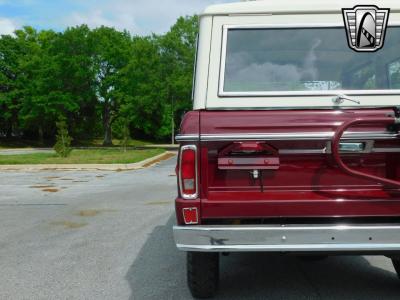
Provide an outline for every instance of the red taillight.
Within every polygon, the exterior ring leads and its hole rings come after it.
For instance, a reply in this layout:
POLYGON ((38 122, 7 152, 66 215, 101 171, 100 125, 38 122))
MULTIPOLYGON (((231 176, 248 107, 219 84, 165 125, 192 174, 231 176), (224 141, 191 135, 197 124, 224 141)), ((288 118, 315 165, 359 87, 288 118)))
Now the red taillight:
POLYGON ((180 184, 180 188, 181 196, 185 199, 193 199, 197 198, 197 149, 195 145, 191 145, 181 147, 180 162, 179 168, 180 172, 179 177, 180 184))
POLYGON ((192 208, 184 208, 183 211, 184 220, 185 224, 189 225, 192 224, 198 224, 198 211, 196 207, 192 208))

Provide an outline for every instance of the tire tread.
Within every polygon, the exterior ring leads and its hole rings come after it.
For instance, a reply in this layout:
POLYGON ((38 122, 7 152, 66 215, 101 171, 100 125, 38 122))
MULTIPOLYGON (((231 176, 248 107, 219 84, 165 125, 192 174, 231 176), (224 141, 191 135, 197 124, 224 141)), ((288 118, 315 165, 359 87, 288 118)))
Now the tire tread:
POLYGON ((187 275, 188 285, 193 297, 201 299, 210 298, 214 296, 218 288, 219 276, 219 253, 213 253, 188 252, 187 255, 187 275))

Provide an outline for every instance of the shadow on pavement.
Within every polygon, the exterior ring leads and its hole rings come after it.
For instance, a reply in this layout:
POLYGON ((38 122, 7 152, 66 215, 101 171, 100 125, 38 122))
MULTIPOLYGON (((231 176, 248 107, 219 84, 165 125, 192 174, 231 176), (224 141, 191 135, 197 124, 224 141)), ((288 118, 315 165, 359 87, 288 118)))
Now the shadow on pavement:
POLYGON ((175 223, 175 215, 172 215, 166 225, 162 226, 157 226, 150 235, 127 274, 126 278, 130 285, 132 294, 130 299, 140 300, 145 299, 191 299, 190 294, 186 287, 185 264, 185 253, 178 251, 174 243, 172 231, 172 227, 175 223))
MULTIPOLYGON (((225 257, 221 257, 221 277, 220 290, 216 299, 291 299, 295 300, 304 299, 355 299, 359 300, 378 299, 400 299, 400 281, 394 273, 371 265, 368 260, 363 257, 352 256, 346 257, 333 257, 317 262, 306 262, 292 256, 270 255, 263 253, 238 253, 225 257)), ((126 276, 132 290, 131 299, 192 299, 186 285, 186 277, 185 254, 178 251, 175 247, 172 235, 172 227, 174 223, 174 216, 171 217, 166 225, 156 227, 141 250, 126 276)))

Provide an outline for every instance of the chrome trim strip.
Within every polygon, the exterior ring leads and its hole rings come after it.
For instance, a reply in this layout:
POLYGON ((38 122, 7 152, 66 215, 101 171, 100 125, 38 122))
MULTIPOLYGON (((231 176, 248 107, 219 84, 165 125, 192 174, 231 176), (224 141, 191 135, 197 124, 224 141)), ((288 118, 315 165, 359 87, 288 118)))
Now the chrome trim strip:
POLYGON ((350 251, 400 251, 400 224, 388 225, 380 225, 270 225, 248 226, 173 226, 175 241, 178 249, 185 251, 228 252, 264 251, 269 252, 302 252, 325 251, 343 252, 350 251))
POLYGON ((325 154, 327 153, 327 149, 325 148, 321 149, 279 149, 279 154, 287 155, 306 154, 325 154))
MULTIPOLYGON (((334 97, 340 94, 344 94, 354 96, 365 96, 392 95, 400 95, 400 89, 395 89, 391 90, 340 90, 318 91, 303 91, 271 92, 223 92, 219 91, 218 96, 221 97, 269 97, 274 96, 278 97, 287 96, 329 96, 334 97)), ((332 99, 327 99, 330 101, 329 105, 333 107, 338 107, 339 105, 332 104, 332 99)), ((361 106, 352 105, 352 107, 359 107, 361 106)))
POLYGON ((224 25, 224 28, 228 29, 287 29, 312 28, 310 29, 319 28, 341 28, 345 29, 343 23, 287 23, 285 24, 240 24, 228 25, 224 25))
POLYGON ((218 89, 218 97, 223 97, 223 96, 225 92, 224 90, 225 86, 225 79, 226 65, 227 49, 227 45, 228 31, 230 27, 229 25, 224 25, 222 28, 222 47, 221 51, 220 68, 219 78, 218 89))
POLYGON ((398 153, 400 152, 400 148, 373 148, 371 152, 374 153, 398 153))
MULTIPOLYGON (((400 89, 386 90, 351 90, 307 91, 264 91, 242 92, 228 92, 224 91, 225 81, 226 62, 227 50, 228 31, 232 29, 286 29, 291 28, 295 29, 304 28, 344 28, 343 24, 339 23, 335 24, 321 24, 323 23, 315 24, 300 24, 259 24, 227 25, 222 25, 222 46, 220 64, 220 70, 218 90, 218 96, 223 98, 226 97, 258 97, 279 96, 277 97, 286 96, 336 96, 339 94, 366 96, 371 95, 400 95, 400 89)), ((392 23, 387 27, 400 27, 400 23, 398 22, 392 23)), ((331 105, 332 100, 328 100, 329 104, 331 105)))
MULTIPOLYGON (((329 132, 315 133, 309 132, 311 133, 278 133, 256 134, 246 133, 240 134, 204 134, 200 136, 201 141, 240 141, 257 140, 280 141, 294 141, 317 140, 331 140, 335 132, 329 132)), ((343 135, 343 140, 383 140, 400 138, 400 133, 378 132, 348 132, 343 135)))
POLYGON ((178 176, 179 180, 178 179, 179 187, 179 193, 181 194, 182 198, 186 200, 190 200, 197 199, 199 190, 197 189, 199 188, 198 183, 198 161, 197 154, 198 154, 197 150, 197 146, 193 145, 185 145, 180 148, 179 159, 179 172, 178 176), (194 150, 196 155, 195 166, 196 179, 195 183, 196 189, 196 193, 191 195, 185 194, 182 192, 183 190, 182 188, 183 186, 181 174, 182 160, 182 152, 185 150, 194 150))
MULTIPOLYGON (((323 110, 327 111, 328 110, 337 109, 337 106, 332 105, 330 106, 284 106, 280 107, 276 106, 270 107, 251 106, 247 107, 231 107, 227 106, 223 107, 219 107, 215 106, 207 108, 207 111, 236 111, 239 109, 242 111, 247 111, 251 110, 252 111, 256 110, 263 111, 292 110, 294 109, 299 110, 323 110)), ((363 109, 370 108, 375 109, 380 108, 384 108, 393 109, 394 105, 390 105, 384 104, 386 105, 363 105, 362 107, 363 109)), ((344 111, 354 109, 358 109, 361 107, 357 106, 348 105, 344 107, 339 108, 344 111)))
MULTIPOLYGON (((287 155, 308 154, 328 154, 332 153, 326 148, 322 148, 324 149, 281 149, 279 150, 279 154, 287 155)), ((400 148, 373 148, 369 151, 352 152, 342 151, 340 152, 344 153, 400 153, 400 148)))
MULTIPOLYGON (((276 133, 269 134, 247 134, 235 135, 231 134, 223 135, 198 135, 179 135, 175 137, 178 142, 195 142, 200 140, 203 141, 228 141, 263 140, 273 141, 286 140, 294 141, 295 140, 330 140, 334 133, 321 133, 315 134, 305 133, 301 133, 293 135, 276 133)), ((349 132, 344 135, 344 140, 350 140, 354 142, 365 142, 366 146, 365 150, 357 153, 400 153, 400 147, 388 148, 384 148, 374 147, 374 140, 384 140, 400 138, 400 133, 379 132, 375 133, 369 133, 365 132, 361 133, 355 133, 349 132), (361 141, 363 138, 368 140, 361 141)), ((331 153, 330 143, 328 142, 326 147, 322 149, 280 149, 279 153, 284 155, 307 154, 327 154, 331 153)))
POLYGON ((175 138, 175 139, 177 142, 192 141, 197 141, 201 138, 200 137, 199 135, 177 135, 175 138))

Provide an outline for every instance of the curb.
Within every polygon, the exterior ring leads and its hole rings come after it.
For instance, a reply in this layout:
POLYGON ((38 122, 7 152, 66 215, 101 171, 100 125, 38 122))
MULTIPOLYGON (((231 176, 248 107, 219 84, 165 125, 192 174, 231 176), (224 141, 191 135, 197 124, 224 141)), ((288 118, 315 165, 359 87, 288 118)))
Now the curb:
POLYGON ((161 154, 136 163, 128 164, 49 164, 27 165, 0 165, 0 171, 47 171, 51 170, 72 171, 125 171, 136 170, 145 168, 150 167, 160 162, 174 157, 177 153, 172 151, 168 151, 161 154))

